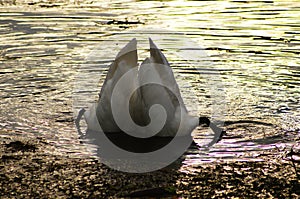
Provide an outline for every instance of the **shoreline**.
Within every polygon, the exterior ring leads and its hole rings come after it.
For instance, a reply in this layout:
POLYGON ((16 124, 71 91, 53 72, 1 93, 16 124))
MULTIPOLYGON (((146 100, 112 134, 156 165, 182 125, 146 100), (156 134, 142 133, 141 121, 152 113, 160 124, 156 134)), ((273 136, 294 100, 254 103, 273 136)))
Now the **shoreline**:
POLYGON ((44 150, 47 146, 47 142, 37 140, 32 140, 20 139, 20 137, 13 137, 8 141, 2 141, 0 145, 1 158, 0 171, 0 196, 4 198, 10 198, 14 197, 19 198, 96 198, 190 198, 194 197, 205 198, 228 198, 232 197, 263 198, 298 198, 300 195, 300 180, 295 171, 296 168, 299 176, 300 170, 300 164, 295 162, 295 166, 290 162, 277 159, 268 158, 263 162, 226 162, 212 163, 199 166, 194 173, 185 173, 173 168, 165 168, 154 172, 139 174, 126 173, 113 170, 102 164, 98 160, 74 158, 69 158, 62 155, 54 155, 46 154, 44 150))

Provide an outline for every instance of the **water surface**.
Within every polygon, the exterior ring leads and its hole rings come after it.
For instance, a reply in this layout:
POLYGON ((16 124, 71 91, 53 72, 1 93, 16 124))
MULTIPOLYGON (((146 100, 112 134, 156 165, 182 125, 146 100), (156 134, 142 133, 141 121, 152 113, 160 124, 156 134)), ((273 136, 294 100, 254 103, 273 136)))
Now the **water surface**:
MULTIPOLYGON (((48 153, 62 153, 71 154, 76 157, 91 156, 90 152, 79 142, 77 133, 73 122, 74 112, 87 103, 96 100, 108 66, 122 46, 135 36, 139 42, 139 53, 141 60, 147 56, 147 37, 152 37, 165 54, 172 66, 187 107, 195 115, 213 115, 216 120, 224 121, 227 132, 222 141, 209 149, 191 150, 187 154, 186 167, 218 160, 260 161, 262 154, 280 155, 284 148, 299 147, 300 109, 299 68, 300 36, 300 3, 296 1, 129 1, 98 2, 88 1, 73 2, 56 0, 49 3, 34 1, 19 1, 15 3, 1 1, 0 10, 0 105, 0 128, 4 131, 1 136, 19 135, 26 137, 40 137, 45 138, 54 145, 57 151, 48 153), (247 119, 251 123, 231 124, 226 125, 226 121, 238 121, 247 119), (250 121, 261 121, 272 124, 272 126, 253 123, 250 121), (211 92, 214 88, 220 88, 217 93, 211 92), (202 56, 203 52, 210 57, 202 56)), ((207 136, 202 136, 210 132, 204 129, 199 128, 193 132, 195 141, 200 145, 207 136)))

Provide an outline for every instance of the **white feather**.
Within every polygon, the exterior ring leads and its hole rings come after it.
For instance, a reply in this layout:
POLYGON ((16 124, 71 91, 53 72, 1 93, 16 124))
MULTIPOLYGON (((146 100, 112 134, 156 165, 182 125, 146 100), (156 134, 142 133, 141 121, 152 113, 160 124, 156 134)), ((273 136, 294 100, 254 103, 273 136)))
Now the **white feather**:
POLYGON ((106 78, 99 96, 99 100, 96 106, 91 107, 91 110, 84 113, 89 130, 96 131, 102 130, 107 133, 112 132, 118 132, 122 129, 117 124, 114 118, 112 108, 112 94, 118 81, 130 70, 136 68, 131 75, 131 81, 127 85, 123 85, 125 90, 120 90, 118 94, 118 98, 117 102, 118 106, 126 106, 126 98, 125 91, 139 87, 141 88, 134 92, 129 104, 130 108, 130 114, 131 118, 124 119, 131 119, 138 124, 127 123, 132 126, 127 127, 132 131, 146 129, 146 132, 134 132, 137 133, 145 133, 155 131, 156 124, 148 125, 154 122, 159 123, 159 121, 164 119, 163 114, 158 114, 162 112, 149 112, 152 106, 158 104, 164 107, 167 117, 164 127, 159 131, 158 136, 175 136, 179 131, 179 135, 190 135, 193 130, 199 123, 198 117, 194 117, 189 115, 181 97, 179 89, 171 68, 168 62, 163 54, 156 46, 150 38, 150 58, 146 58, 139 68, 137 68, 137 60, 136 39, 133 39, 119 52, 115 60, 110 66, 106 78), (149 84, 141 87, 145 82, 155 82, 158 84, 149 84), (136 125, 148 126, 150 128, 136 128, 136 125), (98 127, 100 123, 101 128, 98 127))

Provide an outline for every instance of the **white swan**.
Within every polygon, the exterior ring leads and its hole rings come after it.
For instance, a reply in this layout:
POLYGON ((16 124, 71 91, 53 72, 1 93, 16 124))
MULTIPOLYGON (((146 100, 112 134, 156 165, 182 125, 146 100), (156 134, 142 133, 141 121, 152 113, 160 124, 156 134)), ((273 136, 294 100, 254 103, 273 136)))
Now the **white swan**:
MULTIPOLYGON (((79 129, 79 121, 83 114, 87 123, 88 130, 94 132, 101 131, 105 132, 108 136, 120 136, 119 132, 125 132, 135 137, 146 138, 153 136, 164 138, 178 136, 191 136, 191 132, 199 125, 205 124, 211 128, 215 134, 215 139, 208 145, 211 145, 219 141, 223 133, 222 129, 211 123, 207 117, 197 117, 189 115, 181 97, 179 89, 170 66, 167 60, 163 54, 156 46, 149 37, 150 47, 150 58, 146 58, 142 64, 138 67, 136 43, 136 39, 132 39, 118 54, 115 60, 110 66, 106 78, 99 95, 99 101, 92 107, 88 111, 80 110, 76 123, 79 129), (158 105, 163 106, 163 110, 158 105), (128 106, 130 107, 126 112, 128 106)), ((143 146, 145 142, 141 142, 143 146)))

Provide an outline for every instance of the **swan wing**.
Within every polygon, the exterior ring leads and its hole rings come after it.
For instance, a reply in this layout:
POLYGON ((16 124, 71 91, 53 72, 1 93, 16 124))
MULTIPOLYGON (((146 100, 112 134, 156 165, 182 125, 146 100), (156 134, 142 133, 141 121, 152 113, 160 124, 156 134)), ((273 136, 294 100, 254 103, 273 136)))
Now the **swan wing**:
MULTIPOLYGON (((120 131, 120 130, 114 119, 112 112, 111 103, 111 99, 113 91, 115 86, 122 76, 130 70, 137 67, 137 51, 136 47, 137 43, 136 39, 134 38, 122 49, 120 51, 116 57, 114 61, 110 66, 105 80, 102 87, 99 97, 98 103, 96 107, 96 115, 101 127, 104 132, 116 132, 120 131)), ((133 77, 133 81, 128 85, 126 85, 126 89, 130 89, 136 86, 137 81, 133 77)), ((120 101, 122 104, 122 93, 119 93, 120 101)), ((135 93, 134 99, 137 99, 137 93, 135 93)), ((135 74, 137 77, 137 68, 135 74)))
POLYGON ((156 70, 158 71, 158 74, 164 86, 165 85, 167 89, 171 89, 166 92, 170 91, 174 94, 170 96, 174 102, 178 100, 181 104, 182 108, 187 112, 187 110, 185 106, 182 98, 180 92, 178 85, 174 77, 173 71, 166 58, 159 48, 155 45, 151 38, 149 38, 150 48, 150 59, 152 63, 155 63, 156 70), (175 95, 176 99, 173 99, 175 95))
MULTIPOLYGON (((179 126, 181 120, 182 122, 182 115, 187 115, 187 111, 182 99, 180 93, 177 83, 175 79, 171 68, 167 60, 161 51, 160 51, 149 37, 150 47, 150 58, 146 58, 141 65, 138 73, 138 77, 140 86, 140 93, 142 98, 142 102, 144 107, 144 121, 150 122, 150 119, 147 115, 149 110, 152 106, 156 104, 160 104, 165 110, 167 115, 167 119, 163 129, 156 135, 161 136, 175 136, 179 126)), ((161 115, 157 114, 156 117, 161 117, 161 115)))

